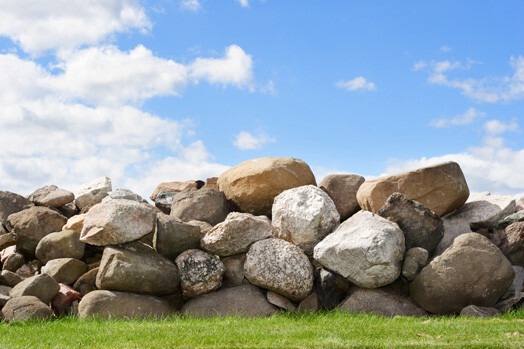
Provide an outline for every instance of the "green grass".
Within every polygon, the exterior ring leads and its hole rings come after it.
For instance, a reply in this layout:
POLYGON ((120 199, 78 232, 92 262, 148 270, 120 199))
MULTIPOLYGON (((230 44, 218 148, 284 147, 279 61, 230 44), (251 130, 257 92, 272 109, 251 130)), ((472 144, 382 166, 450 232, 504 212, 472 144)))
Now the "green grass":
POLYGON ((185 347, 259 348, 276 347, 299 348, 318 348, 362 346, 369 347, 413 346, 440 346, 447 345, 473 347, 524 347, 524 308, 517 312, 508 313, 492 319, 459 318, 451 317, 415 318, 401 317, 389 318, 372 315, 352 314, 338 312, 307 315, 283 315, 266 318, 212 318, 202 319, 175 317, 163 320, 102 320, 98 319, 80 320, 74 317, 67 317, 48 322, 0 323, 0 348, 29 348, 52 347, 72 348, 107 347, 119 348, 132 347, 148 348, 185 347))

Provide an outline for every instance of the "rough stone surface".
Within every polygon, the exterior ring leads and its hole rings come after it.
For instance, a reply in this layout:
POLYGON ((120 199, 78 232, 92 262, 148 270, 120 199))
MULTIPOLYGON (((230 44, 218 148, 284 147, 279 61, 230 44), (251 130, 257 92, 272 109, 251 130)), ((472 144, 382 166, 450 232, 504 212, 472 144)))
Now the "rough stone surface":
POLYGON ((156 213, 151 206, 133 201, 121 199, 115 199, 92 206, 85 218, 80 240, 85 243, 98 246, 102 246, 120 244, 137 240, 152 232, 155 226, 156 220, 156 213))
POLYGON ((74 284, 80 276, 81 276, 87 271, 87 267, 86 263, 77 259, 71 258, 59 258, 50 260, 41 268, 42 274, 47 274, 54 278, 57 282, 61 283, 70 284, 74 284))
POLYGON ((70 218, 76 215, 80 212, 78 208, 74 202, 72 202, 67 204, 66 204, 57 208, 59 212, 63 214, 66 218, 70 218))
POLYGON ((454 162, 447 162, 423 168, 390 176, 378 178, 366 181, 361 185, 357 193, 357 199, 361 208, 376 213, 383 205, 389 196, 395 192, 403 193, 411 199, 422 204, 438 215, 442 216, 460 207, 465 203, 469 196, 469 190, 463 173, 459 165, 454 162))
POLYGON ((200 234, 201 238, 205 236, 213 227, 212 225, 206 222, 202 221, 194 220, 192 220, 185 223, 199 227, 201 232, 200 234))
POLYGON ((305 314, 307 313, 311 313, 316 312, 321 309, 319 300, 318 296, 316 292, 312 292, 298 304, 296 312, 305 314))
POLYGON ((379 215, 397 224, 404 233, 406 248, 408 250, 415 247, 420 247, 425 249, 432 255, 444 235, 444 228, 442 218, 423 205, 410 199, 406 195, 399 193, 393 193, 386 201, 384 205, 378 212, 379 215))
POLYGON ((203 187, 204 188, 208 188, 216 190, 219 190, 218 181, 218 177, 211 177, 206 179, 205 184, 203 187))
POLYGON ((299 301, 306 297, 311 291, 313 286, 313 268, 307 257, 300 248, 290 243, 280 239, 271 238, 256 242, 252 245, 247 254, 244 270, 246 278, 253 284, 280 294, 294 301, 299 301))
POLYGON ((469 305, 461 310, 460 315, 461 316, 465 316, 481 318, 490 318, 498 315, 500 312, 498 309, 489 307, 482 307, 474 305, 469 305))
POLYGON ((203 317, 219 316, 236 315, 250 317, 259 317, 268 316, 278 313, 279 309, 267 301, 266 296, 260 289, 252 285, 242 285, 237 287, 229 288, 195 298, 186 303, 182 308, 182 313, 187 315, 203 317))
POLYGON ((186 189, 200 189, 204 184, 204 182, 199 180, 188 180, 190 181, 178 182, 164 182, 159 184, 149 198, 153 201, 156 201, 159 193, 163 192, 167 193, 174 192, 178 192, 182 191, 186 189))
POLYGON ((96 286, 96 279, 99 269, 100 268, 93 268, 85 273, 77 279, 77 280, 73 286, 74 289, 81 293, 82 296, 97 289, 96 286))
POLYGON ((23 280, 19 275, 13 272, 9 271, 2 271, 0 275, 0 285, 5 285, 10 287, 14 287, 15 286, 23 280))
POLYGON ((301 160, 293 158, 266 157, 248 160, 228 170, 221 175, 218 180, 218 184, 221 191, 223 191, 228 199, 233 201, 243 212, 251 213, 255 215, 270 215, 274 198, 285 190, 306 185, 316 185, 315 177, 307 164, 301 160))
POLYGON ((223 275, 225 271, 225 265, 216 257, 199 249, 192 249, 184 252, 177 257, 175 262, 178 267, 180 275, 182 293, 184 297, 193 298, 203 294, 211 292, 217 289, 221 286, 223 275))
POLYGON ((112 191, 112 187, 111 180, 107 177, 101 177, 96 179, 91 182, 85 184, 76 189, 74 193, 75 197, 75 203, 80 210, 84 213, 88 210, 93 206, 101 202, 103 198, 107 196, 108 192, 112 191))
POLYGON ((328 175, 320 182, 319 187, 327 193, 333 201, 339 213, 341 221, 344 221, 352 215, 360 210, 360 207, 357 200, 356 195, 359 188, 365 180, 363 176, 352 174, 336 174, 332 175, 328 175))
POLYGON ((53 316, 53 312, 50 307, 34 296, 24 296, 10 299, 2 309, 2 313, 6 321, 11 322, 22 322, 28 320, 50 320, 53 316))
POLYGON ((29 195, 28 199, 33 202, 37 205, 43 206, 47 206, 57 208, 72 202, 75 198, 73 193, 67 190, 61 189, 54 185, 49 185, 38 189, 29 195))
POLYGON ((51 305, 54 310, 56 315, 66 314, 73 302, 81 299, 82 295, 77 291, 72 288, 66 284, 60 283, 60 289, 56 296, 52 299, 51 305))
POLYGON ((8 271, 15 272, 25 263, 25 259, 23 255, 19 253, 14 253, 12 254, 11 254, 3 261, 2 270, 6 270, 8 271))
POLYGON ((275 230, 270 221, 264 216, 257 217, 248 213, 244 213, 232 212, 227 216, 225 221, 217 225, 201 239, 201 247, 210 253, 221 256, 229 256, 241 253, 246 252, 253 243, 257 241, 269 238, 274 236, 275 230))
POLYGON ((16 243, 19 250, 30 255, 34 255, 35 250, 40 240, 45 236, 53 232, 60 231, 67 220, 63 215, 49 208, 38 206, 36 207, 32 207, 9 216, 7 220, 7 225, 11 233, 15 234, 17 243, 16 243))
POLYGON ((312 185, 309 185, 287 190, 278 195, 275 199, 272 210, 273 224, 277 230, 277 237, 290 242, 302 248, 308 256, 312 255, 314 246, 334 230, 339 223, 340 217, 333 201, 324 191, 317 187, 312 185))
POLYGON ((524 222, 517 222, 508 226, 505 230, 504 237, 500 247, 502 251, 508 258, 512 264, 524 267, 524 222))
POLYGON ((317 292, 319 303, 321 308, 329 310, 333 309, 343 301, 346 296, 350 283, 344 277, 324 268, 317 268, 315 271, 315 287, 317 292))
POLYGON ((0 250, 3 250, 16 244, 16 235, 13 233, 8 233, 6 234, 0 235, 0 250))
POLYGON ((341 304, 339 308, 344 311, 360 313, 371 313, 379 315, 391 317, 396 316, 424 316, 429 314, 427 312, 415 304, 412 300, 405 296, 382 289, 364 289, 356 287, 351 291, 351 293, 341 304))
POLYGON ((50 276, 46 274, 41 274, 29 278, 22 281, 12 288, 10 295, 13 298, 25 296, 34 296, 36 297, 46 304, 50 304, 49 303, 59 291, 60 287, 57 281, 50 276))
POLYGON ((170 215, 178 218, 185 222, 193 220, 205 221, 214 226, 224 220, 228 214, 229 210, 226 198, 223 192, 218 191, 211 189, 202 189, 198 190, 190 189, 178 193, 173 199, 170 215))
POLYGON ((404 235, 397 224, 389 221, 368 211, 360 211, 341 224, 333 233, 329 235, 314 248, 314 258, 325 267, 340 274, 356 285, 363 288, 375 288, 385 286, 396 280, 401 273, 401 265, 405 250, 404 235))
POLYGON ((150 247, 144 244, 137 242, 124 245, 106 247, 103 254, 99 271, 96 278, 96 286, 100 289, 141 293, 157 295, 165 295, 173 293, 177 290, 179 282, 179 276, 177 268, 172 262, 165 257, 159 254, 150 247))
POLYGON ((87 214, 80 214, 70 217, 67 221, 67 222, 62 228, 62 230, 71 230, 76 232, 80 234, 83 228, 86 215, 87 214))
POLYGON ((80 233, 72 230, 64 230, 62 231, 49 234, 42 238, 38 244, 35 251, 35 255, 42 263, 46 263, 50 260, 60 258, 68 258, 83 259, 85 248, 85 244, 80 241, 80 233))
POLYGON ((173 310, 169 302, 161 298, 149 295, 142 295, 130 293, 104 290, 96 290, 84 296, 80 302, 78 310, 80 318, 96 317, 101 318, 161 318, 166 317, 172 314, 173 310))
POLYGON ((465 306, 474 305, 492 307, 508 289, 512 283, 514 276, 514 271, 510 263, 500 250, 485 237, 475 233, 463 234, 455 239, 452 246, 441 255, 432 260, 418 275, 410 285, 411 295, 415 302, 429 312, 440 314, 459 313, 465 306))
POLYGON ((295 304, 285 297, 281 295, 271 291, 268 291, 266 295, 267 297, 268 302, 282 309, 288 310, 289 311, 294 312, 297 308, 295 304))
POLYGON ((160 192, 157 196, 155 202, 155 206, 161 210, 164 213, 169 215, 170 214, 173 201, 174 197, 179 193, 177 192, 160 192))
POLYGON ((402 268, 402 274, 408 281, 412 281, 418 274, 426 265, 428 261, 429 255, 428 251, 420 247, 415 247, 408 250, 405 255, 402 268))
POLYGON ((199 248, 201 236, 201 230, 199 227, 181 221, 175 217, 162 214, 157 214, 157 220, 156 227, 153 239, 153 246, 156 251, 170 259, 173 260, 181 253, 185 250, 199 248))
POLYGON ((139 195, 135 193, 128 189, 120 188, 113 191, 108 192, 108 195, 102 199, 102 202, 105 202, 111 200, 117 199, 121 199, 130 200, 138 202, 144 202, 144 199, 139 195))
POLYGON ((20 195, 11 192, 5 191, 0 191, 0 223, 6 224, 7 219, 10 215, 24 210, 33 207, 34 203, 20 195))
POLYGON ((244 278, 244 268, 246 257, 246 253, 236 255, 227 257, 221 259, 225 267, 225 272, 223 277, 222 286, 224 288, 238 286, 242 285, 244 278))
POLYGON ((504 229, 508 226, 514 223, 524 221, 524 211, 519 211, 515 213, 505 217, 505 218, 499 221, 497 227, 499 229, 504 229))
POLYGON ((4 306, 11 297, 9 295, 12 288, 8 286, 6 286, 0 285, 0 308, 4 306))

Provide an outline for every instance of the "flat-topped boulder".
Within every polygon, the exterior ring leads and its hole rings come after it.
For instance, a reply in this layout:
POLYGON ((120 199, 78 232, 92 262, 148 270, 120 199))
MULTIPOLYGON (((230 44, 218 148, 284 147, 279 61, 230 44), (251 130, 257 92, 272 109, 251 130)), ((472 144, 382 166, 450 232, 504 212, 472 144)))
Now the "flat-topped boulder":
POLYGON ((100 177, 90 182, 84 184, 77 188, 74 193, 76 206, 84 213, 88 211, 91 207, 101 202, 108 194, 112 189, 112 184, 110 178, 106 177, 100 177))
POLYGON ((415 170, 393 175, 365 181, 360 187, 357 193, 357 199, 359 204, 362 209, 376 213, 384 204, 389 196, 395 192, 404 194, 411 199, 420 203, 427 207, 438 215, 442 216, 455 210, 463 205, 469 197, 469 190, 463 173, 459 165, 455 162, 447 162, 415 170))
POLYGON ((187 189, 173 196, 173 198, 170 215, 176 217, 185 222, 193 220, 204 221, 212 225, 215 225, 225 220, 225 219, 229 212, 229 210, 226 198, 223 192, 210 189, 187 189))
POLYGON ((0 223, 6 224, 7 219, 11 214, 19 212, 34 206, 34 203, 20 195, 11 192, 5 191, 0 191, 0 223))
POLYGON ((243 212, 251 213, 255 215, 263 215, 270 216, 274 198, 285 190, 305 185, 316 185, 315 178, 310 168, 304 161, 294 158, 265 157, 245 161, 238 165, 224 172, 218 179, 218 185, 221 191, 223 191, 228 199, 233 201, 243 212))
POLYGON ((49 185, 38 189, 29 195, 28 199, 33 202, 37 205, 58 208, 69 203, 73 202, 74 198, 75 198, 73 193, 64 189, 59 188, 54 185, 49 185))

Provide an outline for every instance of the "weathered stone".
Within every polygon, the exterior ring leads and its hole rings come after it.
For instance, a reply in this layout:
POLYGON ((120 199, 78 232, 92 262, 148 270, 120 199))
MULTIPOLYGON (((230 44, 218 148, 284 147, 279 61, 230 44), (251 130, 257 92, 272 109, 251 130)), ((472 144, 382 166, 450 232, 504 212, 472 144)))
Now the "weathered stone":
POLYGON ((246 252, 253 243, 257 241, 273 237, 275 230, 270 221, 264 216, 257 217, 248 213, 242 213, 232 212, 227 216, 225 221, 217 225, 201 239, 201 247, 210 253, 221 256, 229 256, 241 253, 246 252))
POLYGON ((54 185, 49 185, 38 189, 29 195, 28 199, 33 202, 37 205, 43 206, 47 206, 57 208, 72 202, 75 198, 73 193, 67 190, 61 189, 54 185))
POLYGON ((386 201, 384 205, 378 212, 379 215, 397 224, 404 233, 406 248, 407 250, 416 247, 420 247, 426 249, 431 255, 435 251, 444 234, 443 220, 429 209, 423 205, 410 199, 406 195, 399 193, 393 193, 386 201))
POLYGON ((24 296, 10 299, 2 309, 2 313, 6 321, 11 322, 20 322, 28 320, 47 320, 53 318, 53 311, 39 299, 33 296, 24 296))
POLYGON ((349 287, 349 281, 340 275, 324 268, 317 268, 315 271, 315 284, 319 302, 321 308, 329 310, 333 309, 345 298, 349 287))
POLYGON ((36 297, 46 304, 50 304, 49 303, 59 291, 60 287, 57 281, 50 276, 46 274, 41 274, 29 278, 22 281, 12 288, 10 295, 13 298, 25 296, 34 296, 36 297))
POLYGON ((475 233, 469 233, 457 237, 450 248, 430 262, 418 275, 410 285, 411 295, 417 304, 429 312, 440 314, 459 313, 464 307, 471 305, 492 307, 510 286, 514 277, 514 272, 512 266, 500 250, 485 237, 475 233))
POLYGON ((193 298, 203 294, 211 292, 217 289, 221 286, 223 275, 225 271, 225 266, 218 258, 198 249, 192 249, 184 252, 177 257, 175 262, 178 267, 180 275, 182 293, 184 297, 193 298))
POLYGON ((14 233, 8 233, 6 234, 0 235, 0 250, 3 250, 11 246, 14 246, 16 243, 16 238, 14 233))
POLYGON ((524 221, 524 211, 519 211, 506 217, 498 222, 497 227, 499 229, 504 229, 508 226, 514 223, 524 221))
POLYGON ((7 220, 7 224, 10 231, 15 235, 17 243, 16 243, 19 250, 30 255, 34 255, 36 247, 41 239, 50 233, 60 231, 67 220, 63 215, 47 207, 36 206, 16 213, 9 216, 7 220))
POLYGON ((161 192, 156 196, 155 205, 155 206, 161 210, 164 213, 168 215, 170 214, 173 201, 174 197, 180 192, 161 192))
POLYGON ((73 202, 66 204, 57 208, 60 213, 64 215, 68 219, 78 214, 79 214, 80 211, 74 202, 73 202))
POLYGON ((223 316, 234 315, 250 317, 260 317, 267 316, 278 313, 278 308, 268 302, 264 293, 259 289, 252 285, 242 285, 237 287, 229 288, 195 298, 186 303, 182 308, 182 313, 188 315, 202 317, 223 316))
POLYGON ((83 228, 86 215, 87 214, 80 214, 69 218, 66 223, 62 228, 62 230, 71 230, 76 232, 80 234, 83 228))
POLYGON ((307 257, 300 248, 290 243, 280 239, 271 238, 255 242, 248 251, 244 269, 245 276, 253 284, 280 294, 294 301, 299 301, 306 297, 311 291, 313 286, 313 268, 307 257))
POLYGON ((11 297, 9 295, 12 288, 8 286, 6 286, 0 285, 0 308, 4 306, 11 297))
POLYGON ((122 188, 118 188, 118 189, 108 192, 108 195, 103 198, 101 202, 104 202, 115 199, 121 199, 134 201, 139 202, 146 202, 141 196, 128 189, 122 188))
POLYGON ((311 256, 315 245, 319 243, 322 239, 333 231, 339 223, 340 217, 333 201, 326 193, 316 186, 308 185, 284 191, 275 198, 272 210, 273 224, 277 230, 277 237, 290 242, 298 246, 303 249, 307 256, 311 256))
POLYGON ((178 192, 182 191, 186 189, 199 189, 204 186, 204 182, 199 180, 191 180, 187 181, 181 182, 174 181, 176 182, 165 182, 161 183, 157 186, 152 194, 151 193, 150 199, 155 202, 159 193, 163 192, 167 193, 174 192, 178 192))
POLYGON ((173 199, 170 215, 178 218, 185 222, 193 220, 198 220, 207 222, 212 225, 215 225, 221 222, 225 219, 229 212, 226 198, 223 192, 218 191, 211 189, 202 189, 198 190, 192 189, 188 189, 177 194, 173 199))
POLYGON ((17 253, 16 251, 16 247, 15 245, 4 248, 0 252, 0 263, 2 263, 3 264, 8 257, 13 254, 17 253))
POLYGON ((38 260, 33 260, 21 266, 16 272, 19 275, 23 278, 27 278, 38 274, 42 266, 42 263, 38 260))
POLYGON ((296 312, 304 314, 311 313, 312 313, 316 312, 321 309, 319 300, 318 296, 316 292, 312 292, 298 304, 296 312))
POLYGON ((192 220, 185 223, 199 227, 201 232, 200 235, 202 239, 208 232, 212 230, 213 226, 207 222, 195 220, 192 220))
POLYGON ((502 251, 514 265, 524 266, 524 222, 517 222, 508 226, 505 230, 505 234, 500 247, 502 251))
POLYGON ((98 204, 92 207, 85 218, 80 240, 85 243, 98 246, 103 246, 121 244, 137 240, 152 232, 155 226, 156 220, 156 212, 149 205, 129 200, 119 199, 116 199, 98 204))
POLYGON ((339 308, 344 311, 360 313, 371 313, 379 315, 391 317, 396 316, 424 316, 429 314, 417 305, 409 298, 399 294, 383 289, 364 289, 355 287, 350 294, 341 304, 339 308))
POLYGON ((73 286, 74 289, 80 292, 82 296, 97 289, 96 286, 96 279, 99 269, 100 268, 93 268, 85 273, 77 279, 77 280, 73 286))
POLYGON ((5 270, 1 272, 0 277, 0 285, 5 285, 10 287, 14 287, 15 286, 23 280, 19 275, 15 273, 10 271, 5 270))
POLYGON ((52 309, 54 309, 56 315, 66 314, 73 302, 81 299, 82 295, 77 291, 65 284, 59 283, 60 289, 56 296, 52 299, 51 303, 52 309))
POLYGON ((11 254, 3 261, 2 270, 6 270, 8 271, 15 272, 25 263, 25 259, 24 256, 19 253, 14 253, 12 254, 11 254))
POLYGON ((243 212, 247 212, 256 215, 270 216, 274 198, 285 190, 306 185, 316 185, 315 177, 307 164, 301 160, 293 158, 287 158, 267 157, 248 160, 224 172, 218 179, 218 184, 221 191, 223 191, 228 199, 233 201, 243 212))
POLYGON ((6 191, 0 191, 0 223, 6 224, 7 219, 10 215, 24 210, 30 208, 35 205, 31 201, 17 194, 6 191))
POLYGON ((57 282, 61 283, 70 284, 74 284, 80 276, 81 276, 87 271, 87 267, 86 263, 77 259, 71 258, 59 258, 50 260, 43 266, 41 270, 43 274, 47 274, 54 278, 57 282))
POLYGON ((47 263, 49 260, 61 258, 66 258, 83 259, 85 248, 85 244, 80 241, 80 233, 72 230, 65 230, 49 234, 42 238, 38 244, 35 251, 35 256, 43 263, 47 263))
POLYGON ((174 264, 165 257, 159 254, 150 247, 141 243, 135 242, 124 245, 105 247, 99 271, 96 278, 96 286, 100 289, 152 294, 155 295, 164 295, 173 293, 177 290, 179 282, 179 276, 177 268, 174 264))
POLYGON ((267 297, 268 302, 282 309, 284 309, 292 312, 296 311, 296 307, 297 308, 295 304, 285 297, 281 295, 271 291, 268 291, 266 295, 267 297))
POLYGON ((8 233, 8 232, 4 225, 0 222, 0 236, 8 233))
POLYGON ((363 288, 378 288, 389 284, 397 279, 401 271, 401 265, 405 250, 404 235, 397 224, 389 221, 368 211, 360 211, 341 224, 333 233, 329 235, 314 248, 314 258, 325 267, 343 276, 356 285, 363 288))
POLYGON ((236 255, 227 257, 221 259, 225 267, 225 272, 223 277, 222 286, 224 288, 238 286, 242 285, 244 278, 244 266, 246 258, 246 253, 236 255))
POLYGON ((203 187, 203 188, 207 188, 217 190, 219 190, 218 181, 218 177, 211 177, 206 179, 205 184, 203 187))
POLYGON ((405 255, 402 268, 402 274, 408 281, 412 281, 418 274, 427 264, 429 256, 428 251, 420 247, 415 247, 408 250, 405 255))
POLYGON ((199 248, 200 245, 201 231, 199 227, 185 223, 174 217, 163 214, 158 214, 155 232, 153 237, 153 241, 152 245, 157 252, 172 260, 173 260, 181 253, 189 249, 199 248))
POLYGON ((172 314, 173 310, 169 303, 162 298, 149 295, 142 295, 130 293, 104 290, 96 290, 84 296, 80 302, 78 310, 80 318, 96 317, 99 318, 163 318, 172 314))
POLYGON ((327 193, 334 202, 340 216, 340 221, 344 221, 352 215, 360 210, 360 207, 357 200, 356 195, 359 188, 365 180, 363 176, 352 174, 336 174, 332 175, 328 175, 320 182, 319 187, 327 193))
POLYGON ((101 202, 103 198, 107 196, 108 192, 112 191, 112 187, 111 180, 107 177, 100 177, 88 183, 84 184, 75 190, 74 194, 75 196, 75 203, 78 208, 84 213, 88 211, 91 207, 101 202))
POLYGON ((403 193, 411 199, 422 204, 438 215, 442 216, 457 209, 465 203, 469 195, 469 190, 462 171, 459 165, 454 162, 447 162, 423 168, 390 176, 378 178, 366 181, 361 185, 357 193, 357 199, 361 208, 376 213, 383 205, 389 196, 395 192, 403 193))
POLYGON ((484 307, 473 305, 469 305, 461 310, 460 315, 461 316, 465 316, 481 318, 490 318, 498 315, 500 312, 498 309, 489 307, 484 307))

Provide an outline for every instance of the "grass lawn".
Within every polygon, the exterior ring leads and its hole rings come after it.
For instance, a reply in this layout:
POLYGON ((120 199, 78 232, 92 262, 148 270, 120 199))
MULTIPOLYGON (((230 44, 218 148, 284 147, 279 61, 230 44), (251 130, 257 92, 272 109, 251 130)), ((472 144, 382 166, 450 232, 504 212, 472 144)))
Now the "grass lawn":
POLYGON ((458 318, 451 317, 413 318, 402 317, 388 318, 371 315, 330 312, 308 315, 283 315, 266 318, 216 318, 202 319, 175 317, 163 320, 101 320, 97 319, 83 320, 73 317, 67 317, 48 322, 31 322, 10 324, 0 323, 0 348, 77 347, 110 347, 114 348, 133 347, 155 347, 159 348, 172 347, 220 347, 224 348, 241 347, 256 347, 260 348, 273 347, 306 348, 363 346, 369 347, 446 345, 478 347, 524 347, 524 308, 516 312, 508 313, 492 319, 458 318))

